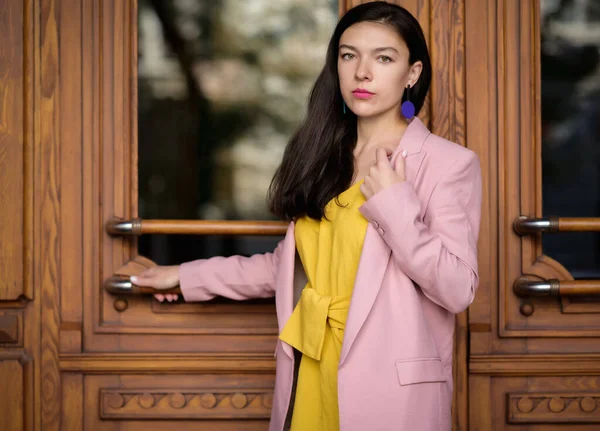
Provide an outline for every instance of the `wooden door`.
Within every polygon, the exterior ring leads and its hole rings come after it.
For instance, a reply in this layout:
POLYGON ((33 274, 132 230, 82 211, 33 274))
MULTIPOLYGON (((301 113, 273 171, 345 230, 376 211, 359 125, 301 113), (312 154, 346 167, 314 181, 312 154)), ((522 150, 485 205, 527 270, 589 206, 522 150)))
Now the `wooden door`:
MULTIPOLYGON (((189 125, 189 109, 197 114, 207 101, 211 86, 194 89, 196 69, 186 48, 167 54, 178 65, 184 87, 196 91, 184 113, 179 105, 142 113, 148 88, 140 88, 142 66, 138 63, 140 10, 153 6, 157 13, 149 24, 161 27, 168 38, 193 37, 172 31, 157 9, 173 2, 130 0, 7 0, 0 10, 0 218, 0 381, 5 389, 0 396, 0 430, 160 430, 164 429, 265 430, 268 424, 274 378, 274 349, 277 330, 273 301, 238 303, 220 300, 205 304, 157 303, 150 295, 131 289, 128 276, 156 263, 148 258, 151 253, 157 262, 187 258, 198 243, 197 257, 268 247, 286 227, 272 220, 238 217, 236 211, 202 212, 204 219, 217 213, 224 220, 202 221, 193 207, 185 202, 206 192, 202 182, 185 178, 172 189, 175 202, 165 201, 161 220, 139 219, 140 213, 153 214, 151 206, 140 203, 146 186, 156 191, 171 187, 167 181, 155 181, 152 169, 165 170, 168 162, 164 148, 148 147, 148 141, 161 132, 160 122, 171 108, 180 124, 189 125), (143 116, 146 125, 141 129, 138 122, 143 116)), ((419 17, 429 42, 434 68, 433 88, 421 117, 433 131, 465 146, 465 3, 461 0, 397 0, 419 17)), ((455 418, 457 428, 467 420, 467 314, 457 317, 456 393, 455 418)), ((184 130, 178 130, 180 170, 207 168, 205 156, 212 150, 209 134, 194 131, 195 146, 184 130)), ((211 20, 215 2, 197 2, 196 12, 211 20)), ((335 10, 341 13, 357 1, 333 1, 332 29, 335 23, 335 10)), ((226 129, 236 117, 210 117, 226 129)), ((242 32, 245 18, 230 8, 227 17, 237 17, 242 32)), ((220 177, 221 190, 231 190, 231 179, 220 177)), ((484 140, 473 147, 485 154, 484 140)), ((484 250, 496 245, 488 235, 484 250)), ((240 200, 253 209, 254 200, 240 200)), ((238 72, 234 66, 224 71, 238 72)))
POLYGON ((600 214, 598 176, 600 172, 598 114, 600 108, 598 63, 599 21, 597 2, 507 1, 466 0, 466 49, 467 143, 481 155, 484 175, 484 221, 482 225, 480 259, 481 286, 469 313, 469 430, 600 430, 600 367, 599 315, 600 261, 600 214))

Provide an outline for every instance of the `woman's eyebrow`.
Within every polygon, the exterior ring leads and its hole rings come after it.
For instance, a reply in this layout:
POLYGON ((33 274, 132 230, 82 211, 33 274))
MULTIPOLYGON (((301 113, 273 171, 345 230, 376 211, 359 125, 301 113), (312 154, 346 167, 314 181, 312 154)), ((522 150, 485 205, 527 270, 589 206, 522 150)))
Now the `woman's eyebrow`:
MULTIPOLYGON (((380 47, 372 50, 374 52, 379 52, 389 50, 393 51, 397 53, 399 52, 394 48, 392 47, 380 47)), ((344 48, 357 52, 359 51, 358 49, 353 46, 344 44, 343 44, 339 46, 339 49, 344 48)))

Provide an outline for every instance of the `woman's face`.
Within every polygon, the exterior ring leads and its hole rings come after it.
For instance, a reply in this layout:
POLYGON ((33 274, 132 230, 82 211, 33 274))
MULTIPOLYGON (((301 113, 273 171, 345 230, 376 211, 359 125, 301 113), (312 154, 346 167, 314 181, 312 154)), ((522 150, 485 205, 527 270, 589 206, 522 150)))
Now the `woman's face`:
POLYGON ((340 40, 338 62, 338 71, 341 94, 348 107, 359 117, 372 117, 387 113, 393 110, 399 115, 402 96, 407 85, 413 86, 417 81, 422 69, 422 64, 419 60, 412 65, 409 64, 409 51, 404 41, 394 29, 387 25, 371 22, 360 22, 349 27, 342 35, 340 40))

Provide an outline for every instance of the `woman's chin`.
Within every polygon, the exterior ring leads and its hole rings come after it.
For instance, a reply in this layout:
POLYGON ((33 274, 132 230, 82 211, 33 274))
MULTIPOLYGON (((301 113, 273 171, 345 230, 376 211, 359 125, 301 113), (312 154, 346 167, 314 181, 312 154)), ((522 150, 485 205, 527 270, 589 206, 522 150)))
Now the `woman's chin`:
POLYGON ((379 109, 374 109, 370 107, 359 107, 361 108, 353 109, 353 112, 358 118, 365 119, 377 117, 386 112, 379 109))

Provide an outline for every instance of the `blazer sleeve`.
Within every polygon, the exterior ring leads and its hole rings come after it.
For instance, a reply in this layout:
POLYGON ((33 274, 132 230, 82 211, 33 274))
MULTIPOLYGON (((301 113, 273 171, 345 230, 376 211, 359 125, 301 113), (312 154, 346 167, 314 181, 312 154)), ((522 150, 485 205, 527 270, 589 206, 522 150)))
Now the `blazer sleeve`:
POLYGON ((181 264, 179 269, 180 285, 183 297, 187 302, 206 301, 220 296, 236 300, 242 300, 271 297, 275 296, 276 282, 276 274, 284 241, 282 239, 272 253, 258 254, 248 257, 239 256, 223 257, 216 257, 188 262, 181 264))
POLYGON ((361 212, 377 229, 392 251, 392 257, 403 272, 413 280, 430 300, 453 313, 463 312, 471 303, 478 285, 477 245, 481 214, 482 191, 480 163, 474 152, 463 153, 469 155, 456 160, 434 188, 424 218, 421 218, 421 203, 412 184, 405 182, 396 184, 376 194, 361 207, 361 212))

